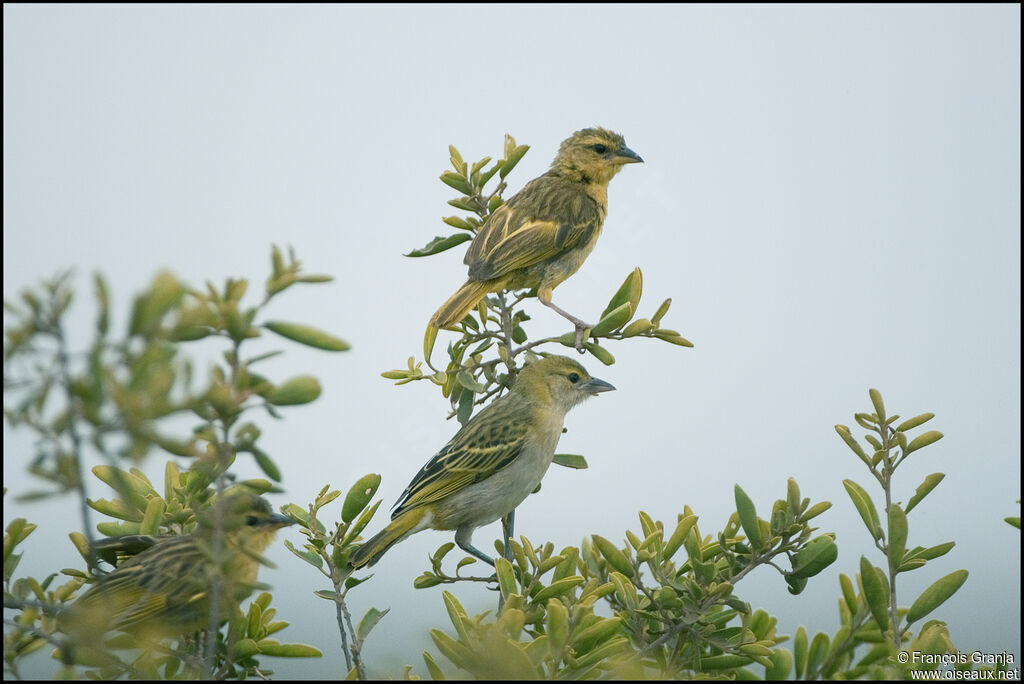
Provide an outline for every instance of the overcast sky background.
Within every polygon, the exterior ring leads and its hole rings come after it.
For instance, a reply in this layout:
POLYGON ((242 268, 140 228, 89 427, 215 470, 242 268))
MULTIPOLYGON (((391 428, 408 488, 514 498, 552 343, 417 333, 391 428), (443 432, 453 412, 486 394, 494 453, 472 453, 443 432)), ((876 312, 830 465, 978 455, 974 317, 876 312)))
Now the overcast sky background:
MULTIPOLYGON (((971 571, 963 589, 938 611, 961 650, 1020 652, 1020 534, 1002 520, 1019 512, 1020 444, 1020 5, 956 6, 58 6, 4 5, 4 297, 65 267, 75 267, 80 294, 71 321, 84 346, 94 317, 88 275, 106 274, 122 324, 132 296, 164 267, 195 286, 233 276, 250 278, 250 302, 268 274, 270 244, 291 245, 310 271, 335 275, 333 284, 288 291, 269 306, 265 317, 310 323, 348 339, 353 350, 335 355, 265 339, 252 348, 288 350, 262 370, 276 378, 313 372, 325 388, 320 399, 274 423, 260 417, 264 447, 283 468, 286 493, 272 500, 305 505, 325 483, 345 490, 367 471, 383 474, 381 511, 371 533, 415 472, 456 431, 440 393, 428 382, 395 388, 378 374, 420 353, 425 321, 464 279, 463 248, 419 261, 401 255, 451 230, 440 222, 454 193, 439 181, 452 142, 468 160, 499 155, 506 131, 532 148, 510 178, 510 194, 548 167, 560 141, 577 129, 598 124, 619 131, 647 163, 628 167, 611 183, 605 232, 583 268, 555 292, 556 304, 594 320, 627 273, 639 264, 646 279, 640 315, 649 317, 666 296, 675 302, 663 322, 695 343, 693 350, 641 338, 608 345, 618 362, 607 368, 588 355, 587 369, 619 388, 570 412, 559 450, 588 457, 585 472, 552 467, 541 491, 517 510, 517 532, 560 549, 593 532, 621 542, 641 509, 668 522, 689 503, 707 534, 726 523, 738 482, 766 515, 792 475, 811 499, 834 502, 819 527, 837 533, 839 560, 795 598, 775 571, 763 568, 739 586, 738 595, 780 617, 779 633, 837 629, 838 572, 855 575, 861 554, 881 562, 840 482, 851 477, 876 494, 866 470, 833 431, 870 407, 868 388, 879 388, 889 410, 908 417, 931 410, 945 439, 909 460, 898 473, 895 498, 905 502, 928 472, 948 477, 910 517, 910 545, 958 542, 952 553, 899 580, 907 606, 929 583, 960 567, 971 571)), ((449 627, 439 588, 416 592, 411 583, 449 533, 423 532, 394 548, 350 599, 357 618, 371 606, 391 609, 364 647, 373 674, 396 677, 407 662, 422 676, 429 627, 449 627)), ((260 578, 274 586, 279 618, 292 621, 281 640, 311 643, 325 652, 321 660, 279 660, 270 665, 282 677, 339 677, 344 671, 332 605, 311 595, 328 584, 278 544, 260 578)), ((19 505, 7 497, 3 523, 21 515, 38 524, 18 572, 36 575, 81 563, 65 534, 74 500, 19 505)), ((24 475, 32 441, 4 428, 4 483, 14 494, 38 487, 24 475)), ((532 301, 531 337, 564 333, 565 321, 532 301)), ((471 613, 494 608, 494 594, 473 583, 453 589, 471 613)), ((476 546, 489 549, 501 526, 479 529, 476 546)), ((161 483, 164 459, 154 454, 143 468, 161 483)), ((36 673, 49 677, 55 664, 41 655, 36 673)), ((238 473, 255 477, 257 470, 239 458, 238 473)))

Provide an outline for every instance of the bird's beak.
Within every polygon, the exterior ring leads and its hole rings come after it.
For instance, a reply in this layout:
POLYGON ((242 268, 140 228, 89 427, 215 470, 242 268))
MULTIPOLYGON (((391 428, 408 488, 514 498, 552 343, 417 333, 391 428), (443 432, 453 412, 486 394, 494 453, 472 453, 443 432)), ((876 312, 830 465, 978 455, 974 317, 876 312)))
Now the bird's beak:
POLYGON ((274 513, 269 516, 266 522, 266 525, 277 529, 294 524, 295 521, 281 514, 274 513))
POLYGON ((616 388, 608 382, 596 378, 592 378, 580 388, 586 392, 587 392, 595 395, 602 392, 611 391, 615 390, 616 388))
POLYGON ((636 153, 624 145, 617 150, 613 161, 620 164, 637 163, 643 163, 643 159, 636 153))

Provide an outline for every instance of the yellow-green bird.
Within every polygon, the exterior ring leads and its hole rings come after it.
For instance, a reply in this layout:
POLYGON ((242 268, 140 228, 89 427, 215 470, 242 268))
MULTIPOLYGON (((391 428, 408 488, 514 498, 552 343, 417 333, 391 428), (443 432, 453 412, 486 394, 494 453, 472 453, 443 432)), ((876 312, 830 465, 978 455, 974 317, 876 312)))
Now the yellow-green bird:
POLYGON ((487 293, 513 289, 536 288, 538 299, 573 323, 576 328, 576 349, 582 353, 582 332, 592 326, 552 304, 552 290, 576 272, 593 249, 601 231, 607 211, 607 188, 610 181, 626 164, 643 162, 642 158, 628 147, 621 135, 600 127, 579 130, 563 142, 549 170, 525 185, 523 189, 495 211, 479 229, 466 252, 464 262, 469 268, 467 282, 441 306, 431 319, 430 326, 435 329, 450 327, 460 322, 487 293))
MULTIPOLYGON (((213 532, 207 515, 193 533, 179 536, 133 535, 102 540, 93 545, 97 556, 118 567, 103 576, 58 617, 58 627, 77 643, 91 644, 111 629, 129 631, 143 641, 182 635, 205 628, 210 618, 210 592, 219 571, 211 559, 213 532)), ((229 500, 224 521, 225 559, 220 570, 221 578, 218 615, 224 620, 255 587, 260 554, 271 542, 277 530, 294 521, 274 513, 266 500, 254 495, 239 494, 229 500)))
POLYGON ((526 365, 520 372, 510 392, 481 410, 435 455, 417 473, 395 505, 391 521, 384 530, 368 540, 351 555, 351 563, 355 568, 376 563, 394 544, 423 529, 455 530, 455 541, 461 549, 492 565, 494 560, 471 545, 472 533, 476 528, 504 517, 515 509, 538 486, 552 461, 567 412, 586 398, 615 388, 605 381, 591 377, 578 362, 562 356, 549 356, 526 365))

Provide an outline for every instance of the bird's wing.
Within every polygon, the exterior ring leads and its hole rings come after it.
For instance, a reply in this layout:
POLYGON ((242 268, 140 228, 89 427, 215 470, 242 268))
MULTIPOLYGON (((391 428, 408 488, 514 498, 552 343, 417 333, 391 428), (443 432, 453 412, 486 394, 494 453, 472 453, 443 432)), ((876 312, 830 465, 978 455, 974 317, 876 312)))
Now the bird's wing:
POLYGON ((581 192, 557 186, 549 188, 544 184, 525 188, 520 194, 496 210, 479 230, 466 253, 465 262, 469 267, 469 277, 478 280, 492 279, 555 257, 591 240, 601 225, 601 214, 597 204, 581 192))
POLYGON ((483 410, 456 434, 454 438, 422 467, 396 503, 392 518, 412 508, 436 502, 468 486, 485 480, 513 462, 522 449, 529 426, 529 409, 527 405, 507 401, 513 397, 507 396, 483 410))
POLYGON ((196 607, 196 603, 205 599, 205 576, 196 570, 209 560, 189 535, 162 541, 120 565, 117 569, 104 577, 75 603, 77 608, 84 611, 105 611, 111 628, 124 629, 157 617, 169 624, 204 620, 203 610, 196 607))

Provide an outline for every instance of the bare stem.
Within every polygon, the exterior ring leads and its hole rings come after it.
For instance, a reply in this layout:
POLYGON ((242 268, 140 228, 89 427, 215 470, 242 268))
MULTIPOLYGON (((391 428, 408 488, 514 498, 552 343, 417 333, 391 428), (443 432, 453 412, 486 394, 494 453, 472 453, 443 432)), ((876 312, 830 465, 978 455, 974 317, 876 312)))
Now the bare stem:
POLYGON ((72 381, 69 368, 69 358, 66 339, 60 320, 54 320, 53 334, 57 342, 57 363, 59 370, 61 383, 67 399, 70 419, 68 425, 68 433, 70 438, 76 478, 76 490, 79 495, 79 506, 84 528, 84 533, 88 542, 90 558, 90 566, 94 566, 96 562, 94 547, 94 539, 92 531, 91 512, 87 502, 88 498, 83 470, 83 461, 82 442, 77 427, 78 406, 79 402, 72 389, 72 381))

